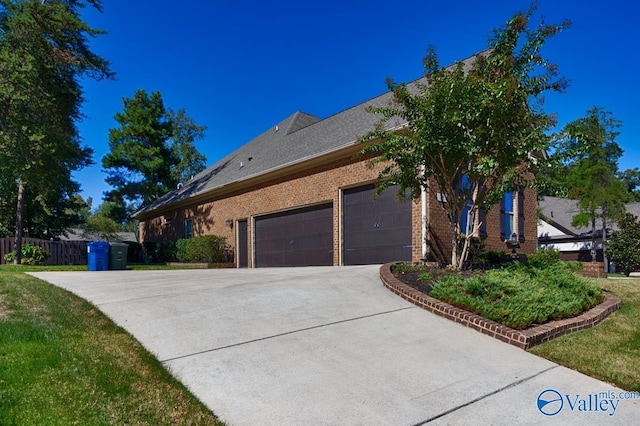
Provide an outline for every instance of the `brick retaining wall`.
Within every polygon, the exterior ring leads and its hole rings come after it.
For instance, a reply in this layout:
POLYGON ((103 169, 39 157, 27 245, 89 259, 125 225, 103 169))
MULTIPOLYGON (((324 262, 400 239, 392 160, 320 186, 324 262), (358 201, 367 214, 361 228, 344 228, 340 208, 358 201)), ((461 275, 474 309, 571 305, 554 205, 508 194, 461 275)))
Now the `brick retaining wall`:
POLYGON ((604 262, 584 262, 582 270, 577 272, 581 275, 588 278, 607 278, 607 275, 604 270, 604 262))
POLYGON ((392 262, 381 266, 380 275, 385 286, 406 300, 428 311, 476 330, 482 333, 523 349, 528 349, 534 346, 565 334, 593 327, 620 308, 620 299, 605 293, 605 301, 590 310, 583 313, 577 317, 555 321, 523 330, 516 330, 457 307, 451 305, 431 297, 403 283, 395 278, 391 271, 392 262))

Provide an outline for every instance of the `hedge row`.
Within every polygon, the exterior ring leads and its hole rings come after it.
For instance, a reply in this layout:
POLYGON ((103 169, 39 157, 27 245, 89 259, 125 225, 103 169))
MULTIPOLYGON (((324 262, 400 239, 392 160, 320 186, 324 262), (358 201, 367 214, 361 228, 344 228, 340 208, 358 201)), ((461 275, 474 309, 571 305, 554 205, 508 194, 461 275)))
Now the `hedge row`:
POLYGON ((226 263, 232 261, 230 248, 226 241, 226 238, 213 235, 207 235, 185 239, 181 239, 176 242, 176 257, 179 262, 216 263, 226 263))

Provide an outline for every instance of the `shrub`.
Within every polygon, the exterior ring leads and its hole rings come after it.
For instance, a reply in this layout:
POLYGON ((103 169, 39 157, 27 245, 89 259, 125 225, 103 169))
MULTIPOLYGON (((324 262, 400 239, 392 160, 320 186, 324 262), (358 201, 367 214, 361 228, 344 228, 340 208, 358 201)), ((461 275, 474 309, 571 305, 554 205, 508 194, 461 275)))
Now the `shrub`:
POLYGON ((527 259, 529 264, 535 267, 543 268, 544 267, 550 266, 560 261, 560 252, 553 248, 543 248, 539 249, 537 253, 527 255, 527 259))
POLYGON ((489 265, 498 265, 501 263, 501 259, 505 252, 501 251, 483 251, 478 257, 478 263, 489 265))
POLYGON ((419 281, 430 281, 433 279, 432 275, 428 272, 427 272, 419 275, 418 278, 419 281))
POLYGON ((176 242, 145 242, 142 246, 142 259, 144 263, 151 264, 164 263, 176 260, 176 242))
POLYGON ((535 324, 540 324, 553 320, 573 317, 598 304, 604 299, 600 287, 595 283, 573 273, 569 265, 564 262, 557 262, 545 268, 537 268, 516 263, 505 269, 490 270, 485 274, 477 277, 465 279, 458 276, 448 276, 437 281, 433 287, 430 296, 464 309, 468 310, 513 328, 522 329, 535 324))
MULTIPOLYGON (((22 260, 22 264, 29 265, 43 265, 49 257, 49 253, 45 251, 42 247, 29 244, 24 244, 21 248, 22 260)), ((15 259, 15 255, 14 251, 9 253, 5 254, 4 258, 7 263, 12 263, 15 259)))
POLYGON ((176 254, 177 260, 181 262, 224 263, 232 260, 229 247, 224 237, 212 235, 207 235, 185 239, 178 240, 176 244, 176 254))
POLYGON ((640 220, 634 215, 627 213, 618 223, 620 229, 614 233, 609 241, 609 252, 618 270, 623 272, 627 276, 632 272, 640 270, 640 220))

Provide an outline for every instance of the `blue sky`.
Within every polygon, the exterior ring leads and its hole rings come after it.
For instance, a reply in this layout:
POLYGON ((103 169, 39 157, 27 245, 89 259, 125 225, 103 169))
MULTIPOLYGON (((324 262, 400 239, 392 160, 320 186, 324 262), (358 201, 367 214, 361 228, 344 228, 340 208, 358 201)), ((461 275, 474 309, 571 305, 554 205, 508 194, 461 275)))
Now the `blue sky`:
MULTIPOLYGON (((152 1, 104 0, 103 14, 87 9, 83 17, 92 26, 109 32, 91 41, 92 49, 110 61, 117 76, 113 81, 84 81, 84 120, 78 125, 85 144, 95 149, 95 165, 74 174, 83 187, 83 197, 92 197, 96 208, 108 188, 100 163, 108 148, 108 130, 118 126, 112 116, 122 110, 122 99, 133 95, 138 88, 161 92, 166 108, 184 109, 199 125, 207 125, 206 138, 197 142, 197 149, 206 156, 209 165, 298 110, 324 118, 386 92, 385 77, 407 82, 423 75, 422 61, 428 45, 435 45, 442 66, 447 65, 485 49, 493 29, 501 26, 518 10, 528 9, 529 1, 431 1, 327 0, 320 2, 284 1, 243 1, 227 2, 196 0, 180 2, 161 0, 152 1)), ((539 0, 536 17, 555 24, 570 18, 574 26, 548 42, 543 51, 571 82, 566 94, 546 96, 546 110, 557 112, 560 125, 583 116, 588 109, 598 104, 624 123, 618 141, 625 152, 620 162, 620 169, 640 167, 638 81, 637 56, 640 39, 636 21, 640 6, 626 0, 593 1, 539 0)))

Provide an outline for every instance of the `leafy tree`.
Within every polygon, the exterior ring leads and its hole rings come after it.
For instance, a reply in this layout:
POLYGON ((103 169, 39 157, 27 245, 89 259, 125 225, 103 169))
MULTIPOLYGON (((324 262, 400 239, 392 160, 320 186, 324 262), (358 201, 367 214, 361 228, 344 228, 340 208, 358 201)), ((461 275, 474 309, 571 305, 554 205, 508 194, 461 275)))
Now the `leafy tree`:
MULTIPOLYGON (((63 185, 68 187, 71 183, 71 173, 91 163, 92 149, 81 145, 76 124, 81 117, 82 89, 78 79, 83 76, 98 79, 111 76, 108 62, 91 51, 88 46, 88 38, 103 33, 90 27, 80 18, 79 10, 90 5, 100 10, 100 0, 59 0, 55 1, 19 0, 0 0, 0 165, 2 174, 10 176, 15 183, 16 201, 14 263, 20 263, 25 211, 28 191, 35 194, 63 185)), ((43 202, 48 197, 39 197, 43 202)))
POLYGON ((112 219, 100 213, 89 216, 83 228, 85 235, 90 235, 92 239, 96 235, 98 240, 105 241, 116 241, 118 237, 117 233, 121 231, 121 225, 112 219))
POLYGON ((194 140, 203 138, 207 126, 198 126, 193 119, 187 115, 185 109, 182 108, 176 112, 169 110, 167 114, 168 120, 172 123, 171 148, 174 157, 178 159, 177 165, 171 170, 173 179, 178 182, 185 182, 206 168, 206 157, 197 151, 194 145, 194 140))
POLYGON ((134 212, 129 209, 125 202, 121 197, 113 196, 110 200, 104 201, 100 204, 94 212, 90 214, 90 216, 99 215, 106 217, 112 220, 121 227, 123 232, 129 225, 129 220, 130 214, 134 212))
POLYGON ((640 220, 635 216, 627 212, 618 222, 619 226, 619 230, 614 232, 609 243, 609 247, 613 260, 618 268, 627 276, 632 272, 636 271, 640 271, 640 220))
POLYGON ((462 269, 468 255, 471 239, 462 237, 461 214, 468 206, 473 225, 470 237, 478 236, 480 224, 478 212, 482 205, 488 208, 496 204, 507 190, 533 184, 533 175, 539 162, 535 154, 546 149, 549 141, 544 132, 554 124, 553 117, 543 111, 540 96, 547 91, 562 91, 567 83, 557 75, 557 68, 540 55, 540 51, 546 40, 569 26, 569 21, 558 25, 541 24, 535 29, 529 28, 535 5, 526 12, 516 13, 502 29, 496 30, 489 44, 490 49, 468 61, 440 69, 435 50, 430 48, 424 61, 426 78, 411 85, 398 84, 389 79, 388 85, 394 97, 391 105, 371 110, 382 116, 379 125, 361 140, 370 144, 362 151, 376 153, 377 159, 373 161, 386 165, 379 176, 380 190, 398 184, 402 195, 409 188, 412 198, 419 197, 423 189, 442 194, 442 207, 446 212, 452 237, 452 266, 462 269))
POLYGON ((592 244, 592 261, 596 262, 596 222, 599 218, 602 224, 601 231, 605 265, 607 264, 606 251, 607 223, 620 217, 625 213, 624 202, 627 198, 626 188, 617 177, 617 162, 623 151, 615 140, 619 133, 616 129, 620 127, 620 123, 611 113, 598 107, 588 110, 585 117, 572 121, 565 126, 555 155, 559 156, 565 167, 561 181, 568 190, 569 197, 577 200, 580 211, 573 219, 573 226, 591 226, 592 244))
POLYGON ((203 137, 205 127, 199 126, 181 108, 178 112, 166 111, 160 92, 154 92, 150 95, 140 88, 131 99, 123 99, 124 111, 114 116, 120 127, 110 130, 109 137, 110 152, 102 158, 102 164, 108 175, 106 180, 114 189, 107 193, 107 200, 126 204, 127 218, 133 211, 152 202, 172 189, 176 187, 177 183, 185 180, 204 169, 206 158, 195 149, 194 140, 203 137))
POLYGON ((621 180, 627 191, 629 195, 628 200, 630 202, 640 202, 640 169, 635 168, 633 169, 628 169, 618 174, 618 178, 621 180))

